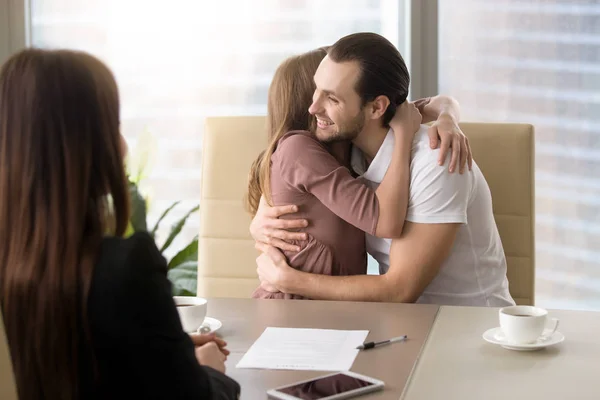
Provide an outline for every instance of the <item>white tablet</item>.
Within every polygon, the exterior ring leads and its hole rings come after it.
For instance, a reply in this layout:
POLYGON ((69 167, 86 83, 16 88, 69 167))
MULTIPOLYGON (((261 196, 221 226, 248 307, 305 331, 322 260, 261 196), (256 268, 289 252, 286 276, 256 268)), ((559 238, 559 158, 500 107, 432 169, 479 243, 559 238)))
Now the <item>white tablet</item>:
POLYGON ((269 390, 267 394, 271 399, 288 400, 334 400, 347 399, 383 389, 385 382, 349 371, 344 371, 323 376, 304 381, 299 382, 269 390))

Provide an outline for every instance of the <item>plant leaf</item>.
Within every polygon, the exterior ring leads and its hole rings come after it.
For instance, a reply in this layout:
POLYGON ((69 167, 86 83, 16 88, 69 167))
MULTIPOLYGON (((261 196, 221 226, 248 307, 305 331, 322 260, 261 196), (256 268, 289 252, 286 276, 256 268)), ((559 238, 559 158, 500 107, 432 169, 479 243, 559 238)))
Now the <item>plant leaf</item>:
POLYGON ((183 263, 190 261, 198 261, 198 235, 188 245, 173 257, 170 261, 168 265, 169 270, 178 266, 183 263))
POLYGON ((190 296, 195 297, 197 293, 193 293, 186 290, 178 286, 174 285, 172 287, 172 295, 175 296, 190 296))
POLYGON ((196 296, 197 288, 197 261, 189 261, 180 264, 176 267, 168 271, 168 277, 173 286, 173 295, 187 295, 196 296))
POLYGON ((160 250, 161 253, 168 248, 173 241, 181 231, 186 222, 190 215, 199 210, 199 204, 189 211, 178 221, 174 223, 168 236, 165 242, 160 250))
POLYGON ((136 183, 129 181, 129 190, 131 206, 131 213, 130 222, 135 232, 143 231, 147 231, 146 215, 147 213, 146 201, 140 193, 138 187, 136 183))
POLYGON ((126 160, 126 166, 128 173, 136 184, 145 179, 150 174, 152 165, 158 149, 158 143, 156 138, 146 126, 144 129, 137 137, 135 146, 129 150, 126 160))
POLYGON ((127 226, 127 228, 124 234, 124 237, 127 238, 134 234, 135 232, 133 226, 130 221, 127 226))
POLYGON ((159 225, 169 212, 180 203, 180 201, 176 201, 164 211, 156 222, 150 233, 152 237, 155 237, 157 231, 159 227, 159 225))

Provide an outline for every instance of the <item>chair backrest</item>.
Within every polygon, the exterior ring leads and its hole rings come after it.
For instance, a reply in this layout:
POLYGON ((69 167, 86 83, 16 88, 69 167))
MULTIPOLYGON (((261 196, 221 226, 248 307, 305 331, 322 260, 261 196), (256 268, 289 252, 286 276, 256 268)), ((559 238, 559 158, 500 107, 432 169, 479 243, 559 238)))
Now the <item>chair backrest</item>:
POLYGON ((534 160, 534 129, 532 125, 526 124, 492 123, 460 123, 461 128, 469 140, 476 161, 487 181, 492 194, 494 214, 506 256, 508 268, 507 272, 511 294, 517 304, 534 305, 535 289, 535 244, 534 235, 535 229, 534 160))
MULTIPOLYGON (((248 230, 250 217, 243 207, 243 198, 247 188, 248 174, 251 164, 267 144, 266 121, 264 116, 251 117, 221 117, 207 118, 204 136, 202 172, 202 186, 200 211, 201 219, 198 272, 198 295, 205 297, 249 297, 258 284, 255 261, 257 254, 248 230)), ((495 216, 507 258, 511 294, 518 304, 534 304, 534 135, 532 126, 523 124, 462 123, 461 127, 469 139, 476 160, 487 180, 492 193, 495 216)))
POLYGON ((254 247, 254 243, 249 233, 250 215, 244 210, 243 199, 247 189, 249 171, 252 163, 267 144, 266 120, 264 116, 258 117, 212 117, 206 119, 203 143, 202 178, 201 188, 198 269, 198 296, 207 297, 232 297, 249 298, 258 285, 255 260, 258 254, 254 247))
POLYGON ((14 374, 10 352, 7 341, 2 315, 0 314, 0 399, 5 400, 18 400, 16 384, 14 374))

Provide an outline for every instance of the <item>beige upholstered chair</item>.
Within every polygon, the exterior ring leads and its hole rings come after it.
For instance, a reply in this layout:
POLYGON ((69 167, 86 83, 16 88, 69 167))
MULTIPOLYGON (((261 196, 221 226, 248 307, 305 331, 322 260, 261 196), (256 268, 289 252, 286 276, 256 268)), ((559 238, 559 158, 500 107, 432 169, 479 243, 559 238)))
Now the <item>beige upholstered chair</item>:
POLYGON ((0 314, 0 399, 5 400, 18 400, 16 386, 10 353, 6 337, 2 315, 0 314))
POLYGON ((198 269, 198 295, 206 297, 249 297, 258 285, 256 270, 255 259, 258 254, 249 233, 250 215, 244 210, 243 199, 247 189, 248 175, 251 164, 267 144, 266 121, 264 117, 207 117, 203 143, 202 178, 200 212, 200 227, 198 269))
POLYGON ((534 126, 522 124, 462 123, 460 127, 469 139, 475 159, 486 178, 492 194, 494 213, 507 259, 510 291, 517 304, 533 305, 535 278, 534 207, 535 203, 534 188, 534 126))
MULTIPOLYGON (((250 217, 244 210, 242 201, 246 190, 248 172, 251 164, 261 150, 265 148, 267 140, 264 117, 217 117, 207 119, 204 140, 204 149, 202 175, 201 218, 198 276, 198 295, 208 297, 249 297, 258 284, 255 261, 257 255, 248 231, 250 217)), ((534 189, 533 162, 534 142, 533 129, 531 125, 464 123, 460 125, 469 138, 477 162, 486 177, 492 192, 495 215, 507 257, 510 290, 518 304, 534 304, 534 189)))

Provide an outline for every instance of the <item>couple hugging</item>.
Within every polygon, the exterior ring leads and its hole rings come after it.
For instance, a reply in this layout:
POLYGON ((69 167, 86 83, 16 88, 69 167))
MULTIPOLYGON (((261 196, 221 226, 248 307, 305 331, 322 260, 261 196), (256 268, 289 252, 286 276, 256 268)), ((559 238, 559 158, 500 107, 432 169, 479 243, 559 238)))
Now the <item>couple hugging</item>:
POLYGON ((261 253, 257 260, 260 287, 253 294, 257 298, 298 299, 433 303, 448 305, 503 306, 515 304, 508 290, 505 256, 493 214, 490 190, 479 168, 472 160, 468 141, 457 126, 459 108, 452 98, 439 96, 408 103, 409 73, 400 53, 388 40, 374 33, 358 33, 341 38, 334 45, 286 59, 276 72, 269 90, 267 117, 270 142, 252 166, 246 203, 254 218, 250 230, 261 253), (379 262, 380 275, 367 275, 367 251, 379 262), (432 127, 420 125, 434 120, 432 127), (451 147, 451 159, 445 156, 451 147))

